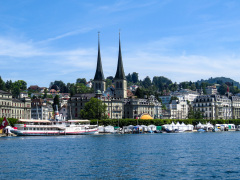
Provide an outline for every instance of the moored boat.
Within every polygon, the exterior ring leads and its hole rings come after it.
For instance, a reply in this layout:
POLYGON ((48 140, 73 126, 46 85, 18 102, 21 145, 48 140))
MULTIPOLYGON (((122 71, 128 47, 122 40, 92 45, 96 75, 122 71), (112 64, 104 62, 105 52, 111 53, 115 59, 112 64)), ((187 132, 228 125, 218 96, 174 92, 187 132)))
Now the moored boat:
POLYGON ((43 120, 39 120, 19 119, 19 124, 15 124, 15 127, 11 132, 19 136, 33 136, 62 135, 76 135, 89 134, 93 134, 97 132, 98 130, 96 125, 90 125, 90 121, 88 120, 77 120, 59 121, 43 120))

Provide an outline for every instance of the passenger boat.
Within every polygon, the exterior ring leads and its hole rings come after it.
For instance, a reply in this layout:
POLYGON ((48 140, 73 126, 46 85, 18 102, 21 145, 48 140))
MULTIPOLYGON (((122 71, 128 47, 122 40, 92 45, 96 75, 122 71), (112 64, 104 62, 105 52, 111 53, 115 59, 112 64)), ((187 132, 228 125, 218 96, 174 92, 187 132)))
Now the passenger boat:
POLYGON ((72 120, 64 121, 60 116, 58 110, 58 106, 55 107, 55 111, 54 120, 38 120, 22 119, 18 120, 19 124, 15 124, 15 126, 13 130, 11 130, 11 132, 19 136, 38 136, 57 135, 77 135, 92 134, 97 133, 98 129, 96 125, 90 125, 90 121, 88 120, 72 120))
POLYGON ((39 120, 19 119, 19 124, 15 124, 15 126, 13 130, 11 130, 11 132, 19 136, 26 136, 53 135, 75 135, 92 134, 97 133, 98 129, 96 125, 90 125, 90 121, 88 120, 77 120, 59 121, 43 120, 39 120))

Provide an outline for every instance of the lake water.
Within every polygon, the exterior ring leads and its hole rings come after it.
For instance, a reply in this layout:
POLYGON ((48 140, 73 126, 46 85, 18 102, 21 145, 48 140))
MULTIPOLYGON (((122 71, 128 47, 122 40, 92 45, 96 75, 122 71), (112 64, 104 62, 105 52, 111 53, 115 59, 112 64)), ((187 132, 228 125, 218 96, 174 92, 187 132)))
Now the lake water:
POLYGON ((186 133, 164 134, 140 134, 118 135, 95 135, 32 137, 8 137, 0 138, 0 179, 211 179, 215 178, 228 179, 240 179, 240 132, 223 132, 221 133, 186 133))

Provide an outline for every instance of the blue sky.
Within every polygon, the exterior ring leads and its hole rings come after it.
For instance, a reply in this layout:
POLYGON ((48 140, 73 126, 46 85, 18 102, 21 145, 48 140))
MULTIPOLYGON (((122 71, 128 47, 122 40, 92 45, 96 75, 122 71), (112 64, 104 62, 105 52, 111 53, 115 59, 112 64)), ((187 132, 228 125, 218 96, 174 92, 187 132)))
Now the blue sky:
POLYGON ((97 58, 97 45, 98 31, 100 31, 102 63, 105 77, 114 76, 116 72, 118 52, 118 33, 121 28, 121 38, 123 62, 126 74, 138 71, 141 80, 148 76, 164 76, 170 78, 173 82, 192 81, 214 77, 225 76, 240 82, 240 1, 236 0, 160 0, 140 0, 136 1, 130 0, 119 1, 107 0, 103 1, 83 0, 35 0, 20 0, 10 1, 0 0, 0 76, 5 80, 25 80, 30 85, 48 86, 53 80, 60 80, 73 83, 78 78, 92 79, 95 73, 97 58))

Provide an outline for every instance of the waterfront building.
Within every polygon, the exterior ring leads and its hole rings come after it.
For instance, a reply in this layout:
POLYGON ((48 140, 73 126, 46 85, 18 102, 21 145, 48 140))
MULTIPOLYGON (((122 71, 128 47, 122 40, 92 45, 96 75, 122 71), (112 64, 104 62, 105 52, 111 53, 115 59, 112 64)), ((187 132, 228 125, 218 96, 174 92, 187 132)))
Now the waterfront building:
POLYGON ((13 99, 12 94, 4 91, 0 90, 0 117, 12 118, 23 119, 23 118, 30 119, 31 117, 31 101, 29 98, 13 99))
POLYGON ((232 119, 232 103, 230 99, 225 96, 215 95, 200 95, 194 100, 193 105, 193 110, 196 111, 200 111, 205 119, 213 119, 211 120, 218 119, 232 119))
POLYGON ((68 109, 68 119, 82 119, 81 115, 80 117, 80 112, 83 108, 84 109, 85 104, 90 101, 91 98, 94 97, 99 99, 104 103, 107 105, 107 114, 110 119, 122 119, 123 117, 124 105, 124 101, 121 99, 120 98, 108 97, 100 95, 99 96, 93 93, 88 93, 84 94, 76 94, 69 99, 68 104, 69 108, 68 109))
POLYGON ((238 96, 231 96, 230 98, 232 102, 232 119, 240 119, 240 97, 238 96))
POLYGON ((188 106, 187 102, 183 97, 179 97, 179 99, 177 100, 172 100, 172 101, 169 105, 169 110, 168 108, 170 115, 170 119, 187 119, 188 117, 188 106))
POLYGON ((162 111, 161 104, 154 96, 150 96, 150 97, 145 99, 133 98, 127 99, 125 104, 124 107, 124 117, 127 118, 131 118, 135 119, 141 117, 141 115, 146 113, 147 114, 151 116, 152 118, 159 119, 161 118, 162 111))

